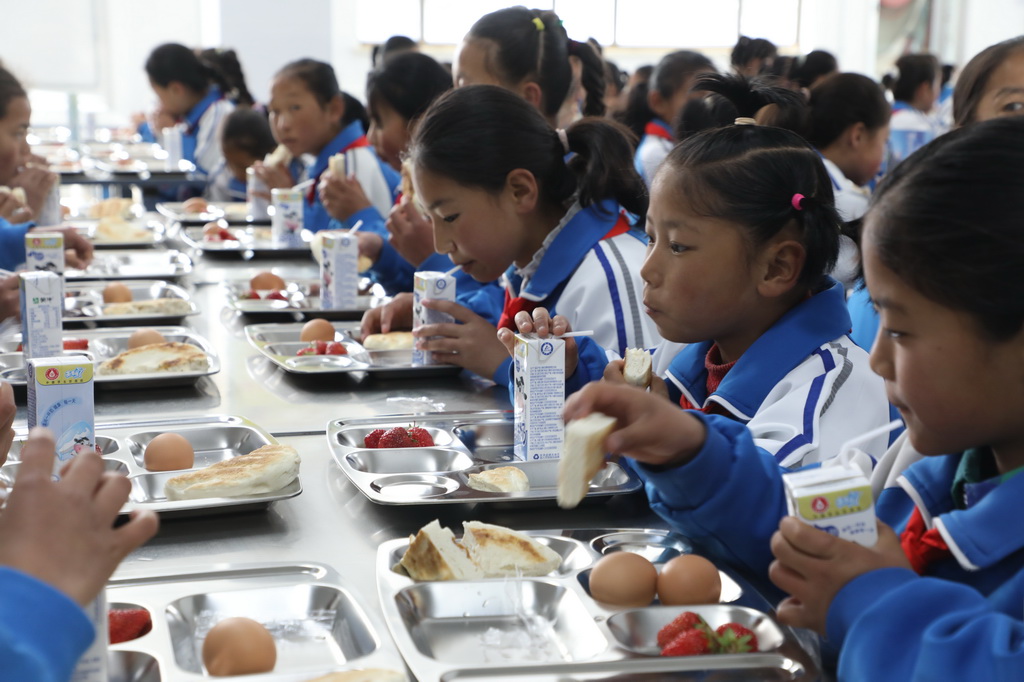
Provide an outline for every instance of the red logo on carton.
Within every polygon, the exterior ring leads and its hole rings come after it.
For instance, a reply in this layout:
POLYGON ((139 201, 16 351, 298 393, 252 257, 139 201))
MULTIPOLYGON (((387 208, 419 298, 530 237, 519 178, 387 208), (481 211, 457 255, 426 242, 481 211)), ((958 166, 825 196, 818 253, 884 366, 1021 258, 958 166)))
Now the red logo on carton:
POLYGON ((827 498, 819 496, 813 499, 811 503, 811 507, 815 512, 822 513, 828 509, 829 505, 827 498))
POLYGON ((59 378, 59 371, 55 368, 50 368, 45 371, 45 376, 48 380, 53 381, 59 378))

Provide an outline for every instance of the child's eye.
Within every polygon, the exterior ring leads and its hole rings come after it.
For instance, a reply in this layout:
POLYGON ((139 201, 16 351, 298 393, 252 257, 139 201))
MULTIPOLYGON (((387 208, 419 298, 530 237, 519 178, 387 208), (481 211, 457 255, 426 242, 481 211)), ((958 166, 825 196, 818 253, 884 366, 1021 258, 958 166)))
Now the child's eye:
POLYGON ((653 246, 655 242, 655 238, 654 235, 650 234, 645 234, 647 246, 653 246))
POLYGON ((1024 102, 1017 101, 1008 103, 1002 107, 1002 112, 1013 113, 1019 113, 1024 112, 1024 102))
POLYGON ((678 243, 674 242, 670 242, 670 249, 673 253, 677 254, 682 253, 688 250, 688 247, 678 243))
POLYGON ((889 338, 893 339, 897 339, 902 338, 905 334, 902 332, 888 328, 883 328, 883 333, 889 338))
POLYGON ((454 222, 461 214, 452 214, 448 216, 442 216, 442 221, 449 224, 454 222))

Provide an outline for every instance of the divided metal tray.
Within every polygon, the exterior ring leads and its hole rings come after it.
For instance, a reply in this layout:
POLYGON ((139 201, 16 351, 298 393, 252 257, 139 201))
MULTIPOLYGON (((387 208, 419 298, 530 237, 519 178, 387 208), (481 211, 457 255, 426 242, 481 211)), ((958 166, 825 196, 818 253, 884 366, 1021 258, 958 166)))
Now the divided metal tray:
POLYGON ((561 565, 548 576, 418 583, 393 569, 409 545, 408 538, 385 542, 378 548, 377 567, 378 591, 389 630, 413 674, 422 680, 541 680, 551 682, 586 679, 617 680, 709 679, 754 680, 813 680, 816 673, 791 634, 760 609, 767 606, 760 597, 743 588, 728 574, 723 572, 722 604, 694 606, 653 606, 621 609, 594 601, 589 592, 589 574, 595 562, 603 555, 615 551, 638 552, 658 565, 691 549, 683 537, 665 531, 644 529, 540 531, 528 533, 564 557, 561 565), (701 614, 713 628, 733 620, 753 630, 759 641, 759 652, 663 658, 656 643, 657 631, 687 609, 701 614))
POLYGON ((150 247, 162 244, 166 238, 166 228, 160 220, 134 219, 126 222, 136 228, 141 228, 147 232, 147 236, 140 239, 106 239, 97 236, 99 225, 99 220, 75 220, 64 223, 91 240, 97 249, 150 247))
POLYGON ((340 341, 348 351, 348 355, 312 355, 296 356, 297 351, 310 345, 299 340, 303 323, 286 323, 249 325, 245 327, 247 339, 260 353, 286 372, 298 375, 329 375, 343 373, 364 372, 378 377, 395 378, 421 378, 455 374, 461 372, 461 366, 447 364, 413 365, 411 350, 367 350, 360 345, 359 323, 336 323, 332 323, 336 331, 335 340, 340 341))
MULTIPOLYGON (((193 344, 208 355, 208 368, 200 371, 110 375, 94 373, 94 384, 98 387, 122 389, 133 389, 155 387, 185 386, 195 384, 201 377, 211 375, 221 371, 219 358, 209 342, 193 330, 183 327, 152 327, 169 341, 193 344)), ((114 327, 101 329, 86 329, 65 331, 64 338, 88 339, 89 343, 88 351, 65 351, 64 355, 84 355, 96 364, 113 357, 126 350, 129 337, 138 327, 114 327)), ((26 371, 24 354, 17 350, 22 338, 17 334, 0 340, 0 377, 15 387, 25 388, 26 384, 26 371)))
MULTIPOLYGON (((327 435, 333 458, 355 487, 373 502, 390 505, 423 505, 453 503, 514 503, 552 501, 556 498, 558 460, 523 461, 515 459, 513 451, 513 424, 511 412, 482 411, 417 415, 395 415, 371 418, 334 420, 328 424, 327 435), (499 466, 513 466, 523 471, 531 482, 527 492, 507 493, 479 491, 469 486, 469 474, 499 466), (363 445, 363 438, 373 430, 414 425, 425 428, 434 440, 435 447, 389 448, 370 449, 363 445)), ((642 483, 632 471, 610 461, 590 484, 586 499, 599 499, 640 490, 642 483)))
POLYGON ((109 283, 100 281, 90 281, 65 284, 65 310, 63 320, 65 324, 89 323, 102 324, 124 323, 137 324, 148 322, 168 323, 181 320, 187 316, 195 315, 199 312, 197 307, 186 290, 180 286, 161 280, 129 280, 124 283, 131 292, 133 301, 151 300, 161 298, 179 298, 189 302, 190 312, 183 314, 141 314, 109 315, 104 313, 103 290, 109 283))
POLYGON ((234 222, 220 218, 221 227, 231 234, 234 239, 226 240, 205 240, 203 234, 204 227, 180 225, 178 235, 182 241, 206 254, 243 254, 247 253, 260 254, 270 254, 281 257, 288 256, 311 258, 310 244, 312 232, 303 231, 303 245, 280 245, 273 242, 271 236, 271 229, 266 222, 255 221, 251 224, 234 222))
POLYGON ((210 628, 225 617, 248 617, 261 623, 274 635, 277 660, 274 671, 257 677, 268 682, 304 682, 333 671, 379 668, 392 669, 404 673, 405 668, 390 638, 380 635, 360 602, 366 598, 351 591, 340 574, 328 566, 315 563, 289 564, 228 564, 217 570, 198 568, 191 572, 113 578, 105 591, 109 606, 120 608, 145 608, 151 614, 153 630, 137 639, 110 646, 110 682, 168 682, 210 680, 202 662, 202 642, 210 628))
POLYGON ((178 278, 192 272, 192 261, 186 254, 176 250, 146 249, 148 250, 105 250, 96 252, 91 264, 84 269, 68 269, 65 273, 65 280, 155 279, 166 278, 178 278))
MULTIPOLYGON (((247 454, 257 448, 279 442, 262 429, 246 419, 234 416, 213 416, 187 419, 150 420, 95 425, 96 443, 103 456, 107 470, 123 473, 131 480, 132 488, 129 499, 120 513, 127 514, 135 509, 149 509, 166 516, 202 516, 264 508, 272 502, 297 496, 302 490, 299 478, 277 491, 258 495, 169 501, 163 492, 166 481, 189 470, 149 472, 144 466, 144 449, 155 436, 167 432, 177 433, 189 440, 195 451, 195 468, 203 468, 216 462, 247 454)), ((0 481, 13 485, 17 473, 20 451, 27 437, 27 429, 16 430, 16 437, 7 463, 0 467, 0 481)))
POLYGON ((156 208, 159 213, 172 220, 187 225, 201 224, 216 220, 223 219, 232 224, 259 223, 269 224, 269 218, 261 220, 249 220, 246 202, 207 202, 207 210, 198 212, 185 210, 184 202, 164 202, 156 204, 156 208))
MULTIPOLYGON (((289 315, 299 319, 307 319, 311 317, 321 317, 325 319, 350 321, 361 320, 363 315, 367 310, 378 307, 389 301, 380 285, 373 284, 367 277, 360 280, 360 294, 357 298, 355 307, 337 310, 322 310, 321 305, 319 279, 298 278, 287 281, 285 289, 279 292, 288 300, 262 298, 258 299, 246 298, 251 290, 248 282, 225 282, 224 287, 228 306, 241 313, 252 316, 279 318, 283 315, 289 315)), ((258 292, 265 296, 271 292, 258 292)))

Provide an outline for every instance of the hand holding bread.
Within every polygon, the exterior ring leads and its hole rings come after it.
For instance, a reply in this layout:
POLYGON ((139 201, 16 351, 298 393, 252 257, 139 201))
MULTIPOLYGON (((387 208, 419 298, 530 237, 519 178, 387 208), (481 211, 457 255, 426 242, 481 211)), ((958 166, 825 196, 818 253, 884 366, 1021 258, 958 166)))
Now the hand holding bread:
POLYGON ((557 502, 559 507, 567 509, 576 507, 586 495, 591 480, 604 465, 606 450, 603 443, 616 425, 616 418, 595 412, 584 417, 567 423, 565 429, 564 449, 559 461, 558 475, 557 502))

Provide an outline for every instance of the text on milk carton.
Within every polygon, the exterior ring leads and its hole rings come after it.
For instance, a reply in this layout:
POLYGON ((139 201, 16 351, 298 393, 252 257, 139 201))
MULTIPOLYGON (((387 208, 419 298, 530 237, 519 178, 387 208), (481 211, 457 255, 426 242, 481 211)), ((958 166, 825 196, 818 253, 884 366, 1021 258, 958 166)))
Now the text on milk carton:
MULTIPOLYGON (((428 308, 422 304, 425 299, 456 301, 456 281, 454 277, 441 272, 429 271, 419 271, 414 273, 413 310, 413 329, 429 324, 454 323, 454 318, 449 314, 428 308)), ((413 365, 422 365, 431 364, 436 361, 432 352, 418 349, 413 349, 413 365)))
POLYGON ((564 423, 562 417, 565 388, 565 340, 554 338, 538 338, 532 334, 516 334, 514 352, 514 452, 517 459, 525 460, 556 459, 561 456, 564 438, 564 423))
POLYGON ((64 300, 61 276, 53 272, 41 272, 20 273, 19 291, 22 316, 22 343, 25 358, 55 356, 61 354, 63 349, 62 333, 64 300))
POLYGON ((789 514, 795 516, 806 523, 844 539, 866 546, 873 546, 877 540, 877 526, 870 483, 861 470, 855 466, 846 464, 836 464, 783 475, 789 514))
POLYGON ((83 452, 95 449, 93 374, 94 366, 88 358, 81 356, 60 356, 28 359, 27 396, 28 408, 27 419, 29 429, 40 426, 50 429, 56 438, 57 466, 83 452))

